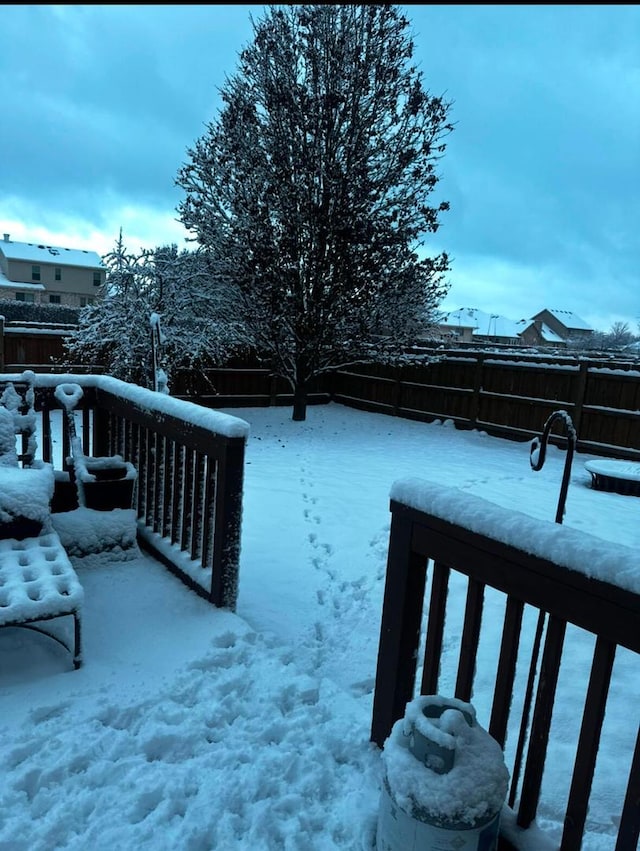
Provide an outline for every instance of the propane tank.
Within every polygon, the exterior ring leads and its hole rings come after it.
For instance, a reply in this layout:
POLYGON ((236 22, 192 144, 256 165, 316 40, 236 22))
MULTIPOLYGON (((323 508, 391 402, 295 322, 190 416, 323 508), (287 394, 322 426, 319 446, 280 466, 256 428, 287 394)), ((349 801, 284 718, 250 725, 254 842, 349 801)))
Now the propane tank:
POLYGON ((416 698, 407 705, 404 718, 395 723, 382 752, 384 771, 376 838, 376 851, 497 851, 500 812, 507 793, 509 777, 500 745, 477 723, 474 706, 459 699, 428 695, 416 698))

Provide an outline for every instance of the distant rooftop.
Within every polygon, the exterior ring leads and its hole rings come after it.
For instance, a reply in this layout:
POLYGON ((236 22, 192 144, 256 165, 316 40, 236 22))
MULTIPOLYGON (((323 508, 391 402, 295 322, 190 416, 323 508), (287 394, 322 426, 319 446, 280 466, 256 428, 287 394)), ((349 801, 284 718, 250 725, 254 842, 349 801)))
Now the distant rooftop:
MULTIPOLYGON (((547 308, 547 312, 552 315, 568 329, 579 330, 592 330, 591 326, 573 312, 566 310, 551 308, 547 308)), ((536 314, 535 318, 540 314, 536 314)))
POLYGON ((24 243, 10 240, 9 234, 5 234, 0 242, 0 250, 8 260, 20 260, 35 263, 46 263, 53 264, 60 263, 65 265, 89 268, 104 268, 100 257, 96 252, 79 249, 74 249, 47 245, 40 243, 24 243))
POLYGON ((517 338, 522 329, 517 322, 497 314, 489 314, 474 308, 462 308, 445 314, 441 320, 441 324, 445 324, 455 327, 471 328, 473 335, 512 338, 517 338))
MULTIPOLYGON (((565 342, 564 338, 557 334, 547 325, 545 323, 541 322, 538 329, 541 339, 548 343, 561 344, 565 342)), ((530 327, 534 325, 534 319, 527 320, 523 319, 517 323, 521 334, 530 327)))
POLYGON ((40 283, 13 281, 9 280, 0 269, 0 290, 5 289, 14 289, 17 287, 28 290, 39 291, 45 290, 44 285, 40 283))

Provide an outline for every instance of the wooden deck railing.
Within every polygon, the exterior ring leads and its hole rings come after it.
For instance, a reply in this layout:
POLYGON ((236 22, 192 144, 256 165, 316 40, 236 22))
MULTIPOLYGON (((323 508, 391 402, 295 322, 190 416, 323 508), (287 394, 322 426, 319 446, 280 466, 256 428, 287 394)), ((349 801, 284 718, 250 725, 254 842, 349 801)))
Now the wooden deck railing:
MULTIPOLYGON (((120 455, 135 466, 138 475, 134 495, 134 507, 137 513, 139 542, 187 584, 215 605, 235 610, 237 598, 245 441, 249 426, 242 420, 108 377, 89 375, 39 375, 35 376, 35 409, 40 421, 37 437, 41 459, 53 463, 56 470, 67 470, 70 452, 68 432, 62 425, 61 406, 54 394, 56 384, 77 382, 84 390, 79 404, 76 426, 85 454, 96 456, 120 455), (53 433, 61 443, 56 452, 52 446, 53 433)), ((0 381, 22 378, 5 374, 0 381)))
MULTIPOLYGON (((619 820, 611 851, 636 850, 640 831, 640 739, 637 735, 637 689, 640 646, 640 560, 636 552, 557 524, 543 523, 454 490, 411 480, 394 483, 391 496, 392 518, 372 722, 371 739, 382 747, 395 721, 404 715, 405 706, 415 695, 418 658, 423 658, 419 694, 443 694, 474 702, 481 722, 504 749, 512 780, 506 809, 515 830, 539 830, 536 820, 541 810, 548 819, 562 825, 562 840, 549 846, 564 851, 580 851, 594 809, 590 799, 617 649, 628 667, 617 687, 631 691, 623 717, 612 722, 625 728, 628 744, 615 756, 616 777, 606 776, 603 781, 608 799, 619 791, 614 821, 619 820), (567 802, 545 798, 545 769, 561 775, 567 790, 567 802), (464 612, 452 611, 451 583, 463 583, 464 612), (562 674, 572 683, 571 698, 556 695, 562 674), (550 738, 553 722, 563 713, 561 740, 550 738), (421 639, 424 590, 430 595, 423 643, 421 639), (572 743, 565 741, 567 713, 576 723, 572 743), (585 687, 574 688, 582 672, 585 687), (492 647, 489 634, 502 636, 492 647), (574 703, 576 693, 584 695, 583 703, 574 703), (458 623, 448 633, 449 621, 458 623), (542 653, 538 666, 537 645, 542 653)), ((500 848, 518 848, 517 841, 505 831, 500 848)), ((610 834, 613 824, 606 817, 594 830, 610 834)))

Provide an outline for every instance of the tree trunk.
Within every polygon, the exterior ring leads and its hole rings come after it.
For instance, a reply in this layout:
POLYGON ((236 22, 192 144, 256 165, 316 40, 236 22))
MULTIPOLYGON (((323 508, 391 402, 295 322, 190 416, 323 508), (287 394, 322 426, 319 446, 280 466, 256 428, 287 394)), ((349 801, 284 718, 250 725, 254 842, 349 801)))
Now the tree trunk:
POLYGON ((305 421, 306 419, 307 399, 306 382, 297 382, 294 388, 292 421, 305 421))

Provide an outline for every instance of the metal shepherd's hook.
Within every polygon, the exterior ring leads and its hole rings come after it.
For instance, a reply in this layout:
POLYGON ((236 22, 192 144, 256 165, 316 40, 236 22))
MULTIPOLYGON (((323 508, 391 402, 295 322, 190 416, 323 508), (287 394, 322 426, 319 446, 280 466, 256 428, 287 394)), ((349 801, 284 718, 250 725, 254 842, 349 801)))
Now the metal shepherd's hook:
MULTIPOLYGON (((549 416, 544 426, 542 436, 533 438, 530 448, 530 463, 533 470, 538 472, 542 469, 546 456, 546 450, 552 427, 556 421, 561 421, 565 427, 567 439, 567 452, 555 520, 558 524, 562 525, 573 457, 577 442, 577 434, 571 418, 565 410, 558 410, 549 416)), ((531 661, 523 708, 523 713, 514 763, 514 768, 509 801, 509 806, 513 807, 517 789, 530 713, 539 652, 547 613, 540 609, 532 651, 531 661)))
POLYGON ((535 437, 532 441, 530 451, 530 463, 533 470, 538 471, 542 469, 546 456, 546 450, 552 426, 557 420, 561 420, 565 425, 567 437, 567 452, 558 505, 556 513, 555 522, 561 524, 563 520, 565 506, 573 457, 577 441, 577 435, 571 418, 565 410, 557 410, 546 421, 541 438, 535 437))

